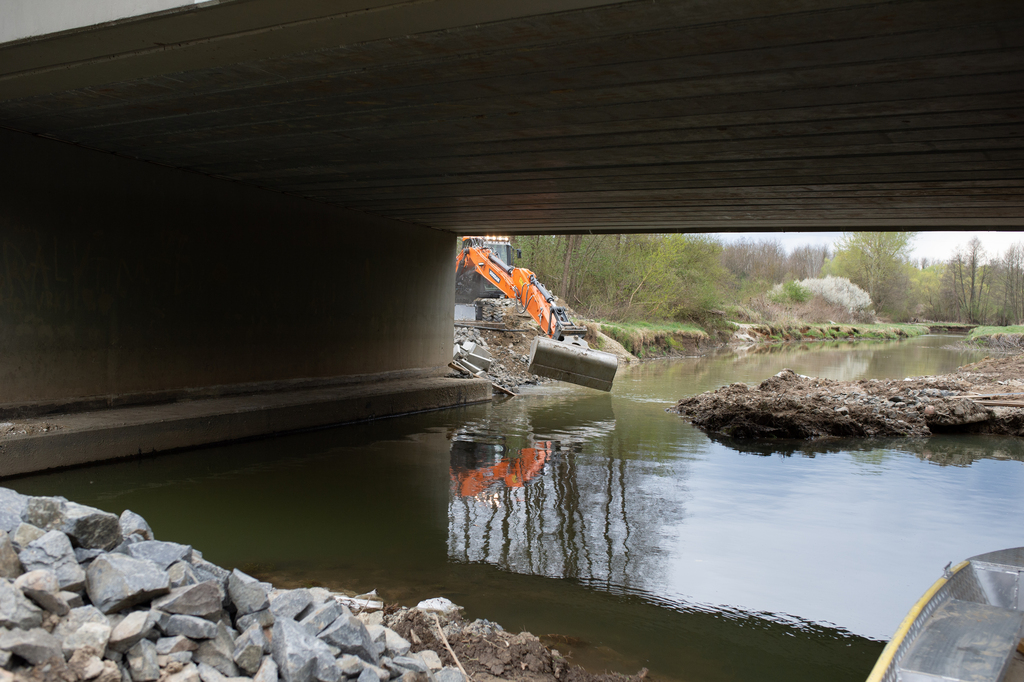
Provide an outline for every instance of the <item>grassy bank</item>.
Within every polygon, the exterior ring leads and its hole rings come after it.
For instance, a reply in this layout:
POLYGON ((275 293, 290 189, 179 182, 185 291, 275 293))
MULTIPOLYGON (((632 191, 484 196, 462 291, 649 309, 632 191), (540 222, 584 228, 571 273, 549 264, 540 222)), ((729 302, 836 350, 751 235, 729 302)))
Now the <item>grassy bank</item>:
POLYGON ((707 347, 710 341, 710 336, 705 330, 695 324, 677 323, 624 322, 598 321, 601 331, 621 344, 631 353, 639 358, 645 358, 672 355, 687 355, 699 352, 707 347))
POLYGON ((965 339, 965 343, 1000 350, 1017 350, 1024 349, 1024 325, 1002 327, 986 326, 977 327, 970 332, 965 339))
POLYGON ((968 334, 967 339, 972 340, 986 337, 990 337, 997 334, 1024 334, 1024 325, 1019 325, 1015 326, 1007 326, 1003 327, 993 326, 982 326, 976 327, 968 334))
MULTIPOLYGON (((695 355, 728 340, 728 334, 712 333, 695 324, 681 323, 627 322, 600 321, 590 324, 619 343, 629 352, 641 359, 677 355, 695 355)), ((865 339, 890 340, 920 336, 929 332, 928 325, 912 324, 849 324, 792 323, 783 325, 763 324, 744 325, 743 329, 755 342, 765 344, 792 342, 865 339)), ((739 330, 739 325, 724 323, 729 327, 739 330)))

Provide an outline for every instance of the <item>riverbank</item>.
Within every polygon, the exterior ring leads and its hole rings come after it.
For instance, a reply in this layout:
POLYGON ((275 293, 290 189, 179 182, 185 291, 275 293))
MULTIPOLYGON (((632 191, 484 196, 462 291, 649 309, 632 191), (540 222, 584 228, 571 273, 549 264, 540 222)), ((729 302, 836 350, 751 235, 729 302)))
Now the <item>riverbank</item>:
POLYGON ((693 356, 705 353, 719 345, 731 335, 731 330, 718 334, 711 334, 702 328, 692 324, 636 322, 614 322, 602 321, 587 324, 608 338, 613 339, 633 357, 639 360, 675 356, 693 356))
POLYGON ((230 571, 204 559, 202 553, 188 545, 157 540, 146 520, 127 509, 120 516, 58 497, 30 497, 0 487, 0 681, 31 680, 42 682, 279 682, 387 682, 460 682, 492 680, 582 682, 624 682, 644 676, 594 675, 572 664, 529 633, 512 634, 485 620, 464 622, 456 605, 443 598, 429 599, 412 608, 383 604, 369 595, 354 597, 317 588, 278 589, 236 569, 230 571))
MULTIPOLYGON (((863 325, 799 325, 792 327, 748 324, 732 326, 713 335, 694 325, 667 323, 617 323, 584 321, 588 331, 585 339, 592 348, 615 355, 621 367, 645 361, 670 357, 691 357, 703 355, 725 347, 770 347, 788 343, 845 340, 892 340, 915 337, 929 332, 928 327, 920 325, 867 324, 863 325)), ((514 392, 521 386, 545 383, 553 380, 530 373, 528 366, 531 342, 541 333, 539 327, 528 315, 516 313, 511 301, 487 301, 488 321, 479 323, 469 322, 456 323, 453 342, 457 345, 468 342, 480 345, 491 355, 491 364, 484 376, 494 384, 496 393, 514 392)), ((470 377, 466 371, 453 370, 449 376, 470 377)))
POLYGON ((983 347, 994 351, 1015 353, 1024 351, 1024 326, 1017 326, 1004 327, 975 327, 965 338, 965 345, 975 347, 983 347))
POLYGON ((895 340, 911 338, 930 333, 929 325, 890 323, 853 324, 813 323, 771 324, 727 322, 723 319, 719 325, 709 329, 686 323, 626 323, 604 321, 587 325, 596 327, 606 336, 615 340, 636 359, 642 360, 676 356, 697 356, 726 347, 765 346, 796 342, 800 343, 843 340, 895 340))
POLYGON ((939 433, 967 433, 1024 436, 1024 407, 1011 406, 1019 400, 1024 406, 1024 353, 1013 356, 990 358, 962 367, 950 374, 891 380, 838 381, 799 375, 786 368, 754 387, 737 383, 680 400, 669 411, 679 414, 704 431, 740 439, 770 438, 811 439, 830 437, 884 437, 927 436, 939 433))
POLYGON ((751 324, 741 324, 730 341, 737 344, 798 342, 844 340, 895 340, 915 337, 929 333, 930 329, 927 325, 915 324, 891 324, 887 323, 857 324, 852 325, 798 323, 790 325, 751 324))
MULTIPOLYGON (((909 339, 931 333, 964 333, 963 347, 985 347, 997 352, 1017 353, 1024 349, 1024 327, 977 327, 952 323, 869 323, 847 324, 797 322, 786 324, 742 323, 730 322, 722 319, 709 331, 694 324, 667 322, 656 323, 648 322, 581 321, 588 329, 586 339, 592 348, 617 355, 620 366, 669 357, 695 357, 728 347, 742 349, 778 347, 790 343, 809 343, 825 341, 892 340, 909 339)), ((518 387, 551 381, 530 373, 528 367, 530 345, 541 330, 528 314, 517 312, 512 300, 483 300, 485 322, 456 322, 454 343, 474 342, 491 353, 492 363, 485 376, 498 387, 495 392, 514 392, 518 387)), ((468 376, 466 372, 453 371, 452 376, 468 376)))

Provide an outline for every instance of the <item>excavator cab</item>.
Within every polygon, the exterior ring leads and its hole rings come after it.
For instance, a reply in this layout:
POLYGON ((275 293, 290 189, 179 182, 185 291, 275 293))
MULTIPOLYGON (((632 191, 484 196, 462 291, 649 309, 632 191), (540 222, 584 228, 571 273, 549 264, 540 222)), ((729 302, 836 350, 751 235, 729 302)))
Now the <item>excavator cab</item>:
MULTIPOLYGON (((478 299, 499 299, 505 297, 505 293, 500 290, 493 282, 474 271, 466 271, 458 275, 456 279, 456 304, 468 304, 478 299)), ((462 248, 472 245, 477 248, 485 248, 509 266, 514 266, 513 249, 508 237, 462 237, 462 248)), ((520 257, 521 251, 515 250, 520 257)))

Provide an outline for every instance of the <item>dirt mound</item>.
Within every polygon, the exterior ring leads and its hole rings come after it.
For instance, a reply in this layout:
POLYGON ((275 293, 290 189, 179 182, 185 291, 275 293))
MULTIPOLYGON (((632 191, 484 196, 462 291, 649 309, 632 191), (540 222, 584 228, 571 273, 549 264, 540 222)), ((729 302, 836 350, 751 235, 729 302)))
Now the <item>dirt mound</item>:
POLYGON ((411 643, 413 652, 429 649, 438 652, 443 665, 456 666, 461 664, 474 682, 489 682, 493 680, 507 680, 521 682, 638 682, 646 676, 646 668, 632 677, 613 673, 594 674, 569 663, 554 650, 547 648, 536 636, 526 632, 515 634, 507 632, 497 625, 485 620, 477 620, 467 624, 457 615, 438 617, 415 609, 387 607, 384 623, 411 643), (454 656, 448 651, 444 639, 448 643, 454 656), (439 626, 444 635, 443 639, 438 630, 439 626))
POLYGON ((737 439, 775 438, 790 439, 814 439, 828 437, 895 437, 967 432, 1006 435, 1024 435, 1024 409, 1011 407, 987 407, 964 396, 968 394, 1016 394, 1016 399, 1024 399, 1024 355, 1002 358, 989 358, 946 375, 898 380, 863 380, 848 382, 802 376, 787 368, 753 388, 738 383, 681 400, 670 410, 684 416, 704 431, 737 439))

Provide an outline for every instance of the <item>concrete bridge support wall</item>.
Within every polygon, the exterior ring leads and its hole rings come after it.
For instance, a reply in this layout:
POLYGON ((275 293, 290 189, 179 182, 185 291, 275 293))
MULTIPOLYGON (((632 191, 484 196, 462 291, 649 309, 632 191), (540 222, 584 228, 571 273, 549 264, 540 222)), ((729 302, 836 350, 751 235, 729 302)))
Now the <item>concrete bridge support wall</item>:
POLYGON ((4 160, 0 174, 0 405, 60 402, 91 396, 124 396, 216 386, 388 373, 437 374, 450 361, 453 300, 452 270, 456 244, 452 234, 319 204, 311 201, 8 131, 0 131, 4 160))

